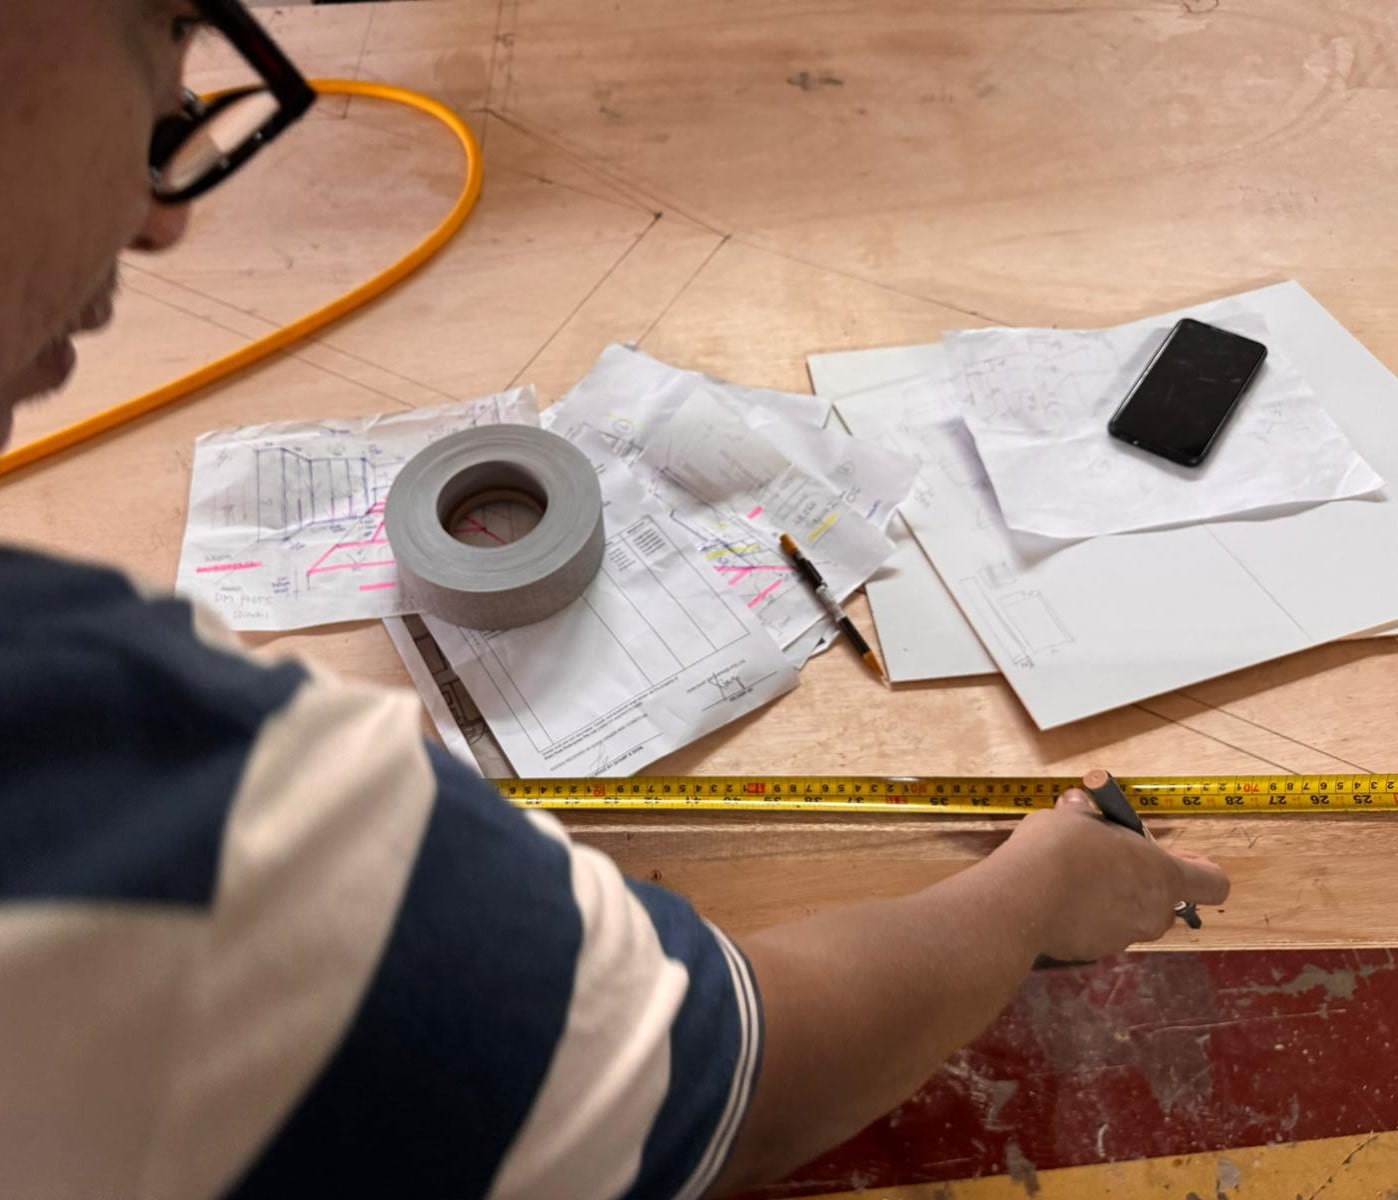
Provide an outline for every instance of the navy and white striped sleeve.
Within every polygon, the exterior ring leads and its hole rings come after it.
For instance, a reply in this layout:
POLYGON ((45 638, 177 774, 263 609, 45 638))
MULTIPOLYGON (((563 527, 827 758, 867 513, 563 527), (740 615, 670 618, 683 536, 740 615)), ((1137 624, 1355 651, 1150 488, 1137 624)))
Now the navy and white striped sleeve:
POLYGON ((639 1200, 702 1195, 721 1169, 752 1096, 761 1052, 761 1009, 749 966, 731 943, 675 895, 625 881, 605 855, 571 842, 552 818, 516 811, 471 773, 422 741, 415 697, 329 678, 295 664, 262 665, 219 643, 183 602, 145 602, 117 575, 28 556, 0 556, 0 722, 7 732, 0 802, 0 1191, 7 1196, 267 1197, 354 1194, 639 1200))
POLYGON ((554 820, 516 812, 441 752, 430 751, 437 794, 392 932, 354 1019, 330 1060, 234 1194, 240 1197, 296 1195, 307 1190, 491 1197, 495 1200, 681 1197, 701 1196, 724 1162, 755 1082, 761 1024, 750 972, 728 940, 674 895, 628 885, 605 855, 570 842, 554 820))

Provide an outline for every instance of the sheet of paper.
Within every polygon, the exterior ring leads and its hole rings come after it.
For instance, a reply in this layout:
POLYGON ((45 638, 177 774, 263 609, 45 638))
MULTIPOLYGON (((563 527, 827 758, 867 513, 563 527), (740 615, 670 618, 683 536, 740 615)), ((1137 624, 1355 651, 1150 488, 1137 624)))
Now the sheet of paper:
POLYGON ((614 344, 605 349, 587 375, 543 415, 543 426, 571 440, 572 430, 585 425, 597 429, 612 440, 615 453, 628 461, 642 450, 652 432, 664 425, 699 385, 721 392, 750 410, 768 412, 775 418, 820 429, 830 414, 830 400, 816 396, 743 387, 660 362, 644 352, 631 347, 614 344))
POLYGON ((849 506, 834 488, 795 466, 775 445, 745 423, 741 410, 721 394, 700 386, 652 437, 637 463, 650 470, 651 488, 688 530, 708 526, 714 513, 723 514, 727 528, 709 529, 696 541, 704 557, 723 578, 725 587, 743 597, 784 647, 807 631, 824 613, 812 591, 779 548, 782 532, 796 540, 838 598, 849 596, 892 552, 892 544, 877 528, 849 506))
MULTIPOLYGON (((1274 346, 1206 462, 1194 468, 1177 465, 1110 437, 1108 420, 1171 329, 1151 318, 1107 330, 989 329, 950 334, 943 340, 953 366, 952 381, 1005 520, 1011 529, 1051 538, 1076 539, 1183 524, 1366 495, 1382 488, 1383 481, 1355 450, 1282 350, 1274 346)), ((1253 313, 1219 312, 1212 323, 1269 345, 1266 323, 1253 313)))
POLYGON ((807 356, 807 370, 817 395, 833 400, 946 369, 940 343, 924 344, 831 352, 807 356))
POLYGON ((649 497, 629 469, 591 438, 580 438, 577 443, 598 465, 604 497, 607 538, 603 569, 581 598, 546 621, 513 631, 473 631, 425 617, 434 638, 470 693, 517 772, 523 776, 613 776, 630 774, 716 728, 763 705, 795 686, 800 676, 752 613, 725 590, 691 546, 689 536, 649 497))
MULTIPOLYGON (((571 441, 589 432, 604 438, 611 449, 637 470, 646 489, 679 521, 726 587, 748 604, 799 667, 821 644, 831 628, 818 601, 796 578, 777 541, 782 520, 814 533, 829 517, 856 518, 812 555, 838 597, 848 596, 891 547, 881 538, 869 538, 868 524, 882 529, 910 488, 917 466, 908 456, 853 438, 842 430, 820 428, 829 413, 828 400, 739 387, 666 365, 638 351, 613 345, 605 351, 587 377, 543 417, 545 425, 571 441), (771 489, 758 498, 722 479, 708 486, 696 478, 701 494, 739 497, 736 502, 707 499, 656 466, 648 451, 665 439, 672 420, 697 397, 700 403, 725 405, 721 435, 685 424, 705 447, 703 454, 720 457, 714 471, 733 470, 748 447, 764 448, 767 464, 747 463, 753 487, 771 489), (854 557, 838 561, 847 548, 854 557)), ((691 468, 701 468, 697 450, 688 456, 691 468)))
POLYGON ((889 528, 896 552, 864 586, 890 682, 898 683, 938 678, 955 678, 998 673, 998 669, 967 622, 901 516, 889 528))
MULTIPOLYGON (((891 530, 896 552, 865 585, 871 612, 892 682, 909 682, 995 673, 999 670, 901 516, 891 530)), ((940 345, 929 348, 911 348, 911 352, 891 351, 886 366, 893 379, 837 402, 837 416, 863 438, 907 450, 899 428, 913 408, 921 421, 959 421, 962 409, 949 385, 949 373, 940 345), (921 379, 902 380, 904 367, 913 360, 923 371, 921 379), (935 380, 940 386, 926 388, 926 380, 935 380)), ((874 378, 882 360, 867 360, 866 355, 880 352, 851 352, 847 357, 860 360, 857 375, 832 374, 839 384, 874 378)), ((813 377, 818 373, 812 359, 813 377)))
POLYGON ((408 610, 398 588, 397 569, 384 532, 383 512, 390 486, 403 464, 428 444, 451 433, 487 424, 538 424, 534 390, 528 386, 473 402, 354 419, 276 423, 208 433, 196 441, 187 526, 177 578, 177 591, 212 605, 235 630, 287 630, 338 622, 399 615, 408 610))
MULTIPOLYGON (((886 531, 894 545, 894 552, 864 586, 889 681, 898 683, 999 673, 995 665, 941 581, 901 514, 896 514, 886 531)), ((897 444, 896 436, 886 436, 886 428, 870 416, 868 429, 879 431, 867 439, 856 439, 857 446, 877 445, 872 436, 884 437, 890 446, 897 444)), ((837 406, 835 420, 844 423, 837 406)), ((948 407, 949 417, 958 410, 948 407)))
POLYGON ((901 503, 910 495, 917 473, 917 461, 909 455, 852 436, 832 421, 822 429, 777 418, 768 409, 743 410, 746 424, 776 446, 789 461, 810 476, 829 484, 858 516, 885 532, 901 503))
POLYGON ((496 779, 512 777, 513 771, 476 706, 419 615, 384 618, 384 625, 409 674, 446 749, 455 757, 487 778, 496 779))
POLYGON ((632 463, 698 388, 720 396, 734 405, 746 424, 777 446, 788 460, 813 477, 824 480, 865 519, 883 529, 911 487, 917 466, 910 457, 856 438, 827 422, 831 404, 824 398, 744 387, 666 365, 638 350, 614 345, 605 350, 587 377, 542 416, 544 426, 567 438, 580 428, 592 428, 610 439, 614 451, 632 463))
MULTIPOLYGON (((1398 561, 1388 551, 1398 540, 1398 503, 1392 498, 1341 501, 1256 520, 1241 519, 1064 544, 1015 536, 1005 525, 969 434, 946 416, 935 373, 927 383, 897 384, 839 402, 840 413, 855 434, 897 436, 923 463, 916 498, 903 511, 939 574, 1040 727, 1049 728, 1300 649, 1398 621, 1398 561), (1362 571, 1364 587, 1343 586, 1362 571)), ((1265 316, 1273 341, 1315 388, 1329 414, 1381 477, 1398 478, 1398 381, 1298 284, 1291 281, 1235 298, 1265 316)), ((1209 321, 1227 300, 1168 315, 1163 324, 1188 314, 1209 321)), ((921 363, 934 369, 945 353, 932 346, 918 350, 921 363)))
POLYGON ((809 659, 830 649, 841 637, 838 627, 828 615, 823 617, 792 642, 783 648, 783 652, 788 661, 798 669, 802 669, 809 659))

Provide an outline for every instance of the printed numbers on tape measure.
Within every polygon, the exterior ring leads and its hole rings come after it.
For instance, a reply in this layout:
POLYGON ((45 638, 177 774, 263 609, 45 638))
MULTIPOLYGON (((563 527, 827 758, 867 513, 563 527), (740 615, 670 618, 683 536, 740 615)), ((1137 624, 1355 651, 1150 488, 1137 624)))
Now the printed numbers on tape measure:
MULTIPOLYGON (((825 809, 829 811, 894 812, 1018 817, 1034 809, 1051 806, 1059 793, 1078 784, 1076 779, 1008 777, 743 776, 692 777, 675 775, 624 779, 565 778, 496 780, 495 784, 506 797, 526 806, 580 810, 599 809, 770 811, 825 809)), ((1398 774, 1366 775, 1317 774, 1308 776, 1164 777, 1121 778, 1120 782, 1131 803, 1147 816, 1290 814, 1398 813, 1398 774)))

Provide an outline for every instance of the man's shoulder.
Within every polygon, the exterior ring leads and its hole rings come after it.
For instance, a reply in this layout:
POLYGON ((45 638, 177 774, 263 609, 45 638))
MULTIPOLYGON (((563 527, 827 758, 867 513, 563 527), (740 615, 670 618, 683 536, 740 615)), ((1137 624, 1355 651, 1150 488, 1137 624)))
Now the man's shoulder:
POLYGON ((128 576, 113 568, 0 546, 0 678, 10 689, 38 700, 55 698, 59 683, 77 689, 60 698, 75 714, 110 691, 120 693, 127 713, 149 717, 161 705, 188 706, 192 697, 206 696, 229 713, 259 714, 281 707, 305 677, 304 667, 292 662, 264 664, 240 651, 233 642, 211 638, 190 603, 174 595, 146 593, 128 576))
POLYGON ((283 710, 305 680, 305 669, 291 663, 269 667, 201 640, 188 604, 172 597, 147 598, 120 572, 31 552, 0 548, 0 901, 28 897, 206 901, 213 882, 223 819, 268 718, 283 710))
POLYGON ((55 622, 84 613, 124 606, 139 601, 139 593, 127 576, 111 568, 15 547, 0 545, 0 632, 55 622))

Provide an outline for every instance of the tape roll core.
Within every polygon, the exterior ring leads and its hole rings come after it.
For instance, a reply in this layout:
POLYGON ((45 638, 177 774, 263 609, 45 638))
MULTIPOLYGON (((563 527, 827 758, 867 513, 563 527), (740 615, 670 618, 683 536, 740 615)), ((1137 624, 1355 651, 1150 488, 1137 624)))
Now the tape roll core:
POLYGON ((424 449, 401 469, 387 499, 385 526, 407 600, 419 610, 470 628, 506 629, 534 623, 556 613, 581 595, 601 567, 605 538, 600 485, 588 459, 564 438, 526 425, 485 426, 448 436, 424 449), (497 547, 471 546, 457 540, 450 531, 451 520, 468 504, 505 492, 535 500, 541 512, 540 522, 517 541, 497 547))

